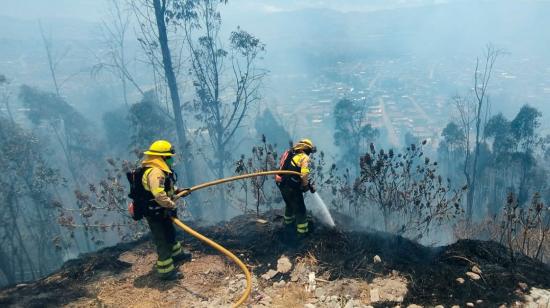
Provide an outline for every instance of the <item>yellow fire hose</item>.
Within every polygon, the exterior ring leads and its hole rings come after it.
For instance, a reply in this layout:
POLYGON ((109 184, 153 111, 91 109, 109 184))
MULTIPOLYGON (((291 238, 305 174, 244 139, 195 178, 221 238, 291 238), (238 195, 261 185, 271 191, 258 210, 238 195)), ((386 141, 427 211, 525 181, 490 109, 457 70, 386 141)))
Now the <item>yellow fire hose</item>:
MULTIPOLYGON (((207 244, 232 260, 239 266, 245 275, 247 284, 244 292, 241 296, 238 301, 234 303, 232 307, 237 307, 241 305, 246 301, 250 294, 252 287, 251 275, 246 265, 236 256, 231 252, 222 246, 210 239, 197 232, 176 218, 172 218, 173 223, 184 231, 207 244)), ((281 174, 292 175, 301 175, 299 172, 280 170, 274 171, 265 171, 231 177, 212 181, 197 185, 183 191, 176 195, 174 199, 175 200, 188 195, 194 191, 208 187, 228 182, 254 177, 281 174)))

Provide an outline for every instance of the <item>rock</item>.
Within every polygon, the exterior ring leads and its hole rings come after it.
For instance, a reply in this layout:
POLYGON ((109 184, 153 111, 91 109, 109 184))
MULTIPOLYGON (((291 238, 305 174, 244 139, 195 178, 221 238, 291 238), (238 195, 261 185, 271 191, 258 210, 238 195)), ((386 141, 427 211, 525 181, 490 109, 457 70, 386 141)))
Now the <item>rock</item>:
POLYGON ((451 306, 451 308, 460 308, 460 306, 458 305, 455 305, 451 306))
POLYGON ((480 275, 473 272, 466 272, 466 274, 469 278, 473 280, 477 280, 481 279, 481 276, 480 275))
POLYGON ((284 287, 286 284, 287 283, 283 280, 281 280, 281 281, 273 283, 273 287, 277 288, 282 287, 284 287))
POLYGON ((28 286, 28 284, 22 283, 21 284, 17 284, 16 287, 17 288, 23 288, 27 286, 28 286))
POLYGON ((456 279, 456 282, 460 284, 464 284, 465 280, 464 278, 460 277, 456 279))
POLYGON ((284 273, 288 273, 291 270, 292 266, 291 262, 290 262, 289 258, 283 255, 283 256, 280 257, 277 262, 277 271, 284 274, 284 273))
POLYGON ((355 306, 355 301, 352 299, 350 299, 346 304, 344 307, 345 308, 354 308, 355 306))
POLYGON ((380 297, 379 290, 378 288, 374 288, 370 290, 370 301, 373 303, 380 301, 380 297))
POLYGON ((290 276, 291 276, 291 281, 296 282, 300 280, 305 280, 306 276, 307 276, 308 270, 305 265, 304 263, 297 263, 294 267, 294 268, 290 276))
POLYGON ((376 263, 380 263, 382 262, 381 258, 377 255, 375 255, 373 259, 373 261, 376 265, 376 263))
POLYGON ((315 272, 310 272, 308 275, 308 284, 306 288, 306 291, 310 292, 314 291, 316 287, 315 272))
POLYGON ((408 308, 422 308, 424 307, 419 305, 413 304, 411 304, 406 307, 408 308))
POLYGON ((325 295, 325 289, 321 287, 315 289, 315 296, 319 298, 324 297, 325 295))
POLYGON ((483 300, 478 300, 477 299, 476 304, 482 304, 483 302, 483 300))
POLYGON ((444 306, 442 305, 437 305, 433 308, 444 308, 444 306))
POLYGON ((466 304, 467 307, 473 307, 476 305, 472 304, 474 303, 468 302, 466 304))
POLYGON ((304 307, 305 308, 315 308, 317 307, 313 304, 307 303, 309 304, 305 304, 304 307))
POLYGON ((235 277, 239 279, 244 279, 245 277, 245 275, 243 274, 237 274, 235 277))
POLYGON ((528 287, 528 285, 526 283, 520 282, 519 281, 518 285, 521 290, 526 291, 527 291, 528 287))
POLYGON ((264 278, 262 279, 268 280, 272 279, 274 276, 278 274, 278 271, 276 271, 271 269, 260 277, 264 278))
POLYGON ((481 275, 482 273, 481 269, 477 266, 473 266, 471 270, 473 272, 477 274, 481 275))

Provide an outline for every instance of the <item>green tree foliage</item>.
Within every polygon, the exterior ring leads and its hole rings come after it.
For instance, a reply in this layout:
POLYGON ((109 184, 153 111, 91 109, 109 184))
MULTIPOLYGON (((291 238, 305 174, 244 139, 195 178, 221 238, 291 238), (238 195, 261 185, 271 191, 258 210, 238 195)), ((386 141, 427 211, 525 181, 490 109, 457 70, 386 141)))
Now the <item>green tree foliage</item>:
MULTIPOLYGON (((507 119, 502 113, 498 113, 487 120, 483 130, 483 137, 479 145, 479 153, 478 176, 480 193, 475 199, 475 209, 480 212, 486 206, 492 215, 498 215, 501 205, 505 203, 504 197, 510 192, 514 193, 520 205, 525 204, 531 196, 538 192, 543 197, 548 196, 547 172, 540 160, 546 155, 549 138, 541 136, 539 131, 541 114, 537 109, 525 104, 512 120, 507 119)), ((440 158, 446 160, 448 167, 447 172, 454 181, 466 181, 461 177, 456 177, 458 169, 464 168, 464 151, 466 140, 465 135, 460 127, 452 122, 442 131, 443 140, 440 144, 440 158)))
POLYGON ((0 163, 3 168, 3 175, 0 179, 0 248, 0 283, 13 283, 37 277, 46 273, 52 268, 59 265, 62 260, 61 249, 65 248, 60 238, 60 231, 55 222, 55 206, 54 188, 65 183, 58 170, 50 167, 44 158, 44 144, 35 136, 23 128, 1 117, 0 122, 0 163))
POLYGON ((372 142, 377 138, 379 134, 378 130, 372 127, 369 123, 365 123, 365 102, 355 101, 347 99, 342 99, 335 105, 333 113, 335 126, 334 141, 341 151, 342 155, 342 163, 347 166, 357 170, 360 154, 366 152, 368 144, 372 142))
POLYGON ((485 138, 492 138, 493 141, 492 146, 493 151, 497 159, 502 159, 510 151, 515 147, 515 142, 514 138, 511 133, 510 121, 503 116, 502 113, 500 113, 490 118, 485 127, 485 138))
POLYGON ((455 122, 450 122, 443 130, 441 135, 446 145, 450 151, 453 151, 460 148, 464 146, 465 138, 464 132, 455 122))
POLYGON ((92 127, 89 121, 72 106, 56 94, 40 90, 29 86, 23 85, 20 89, 19 97, 24 107, 27 108, 26 116, 36 127, 40 127, 43 134, 49 132, 44 132, 43 128, 47 129, 57 143, 53 148, 59 150, 66 159, 66 166, 75 183, 81 183, 86 176, 85 168, 88 167, 94 171, 93 162, 98 160, 101 156, 98 142, 92 133, 92 127))
POLYGON ((525 104, 511 122, 510 125, 511 132, 516 141, 516 148, 525 152, 532 153, 535 149, 536 146, 540 145, 542 141, 540 136, 537 131, 540 126, 540 119, 542 115, 537 109, 525 104))
POLYGON ((109 148, 112 152, 117 153, 122 153, 126 150, 128 150, 131 138, 130 137, 130 128, 128 108, 122 107, 115 110, 107 112, 103 115, 102 120, 103 126, 105 133, 106 141, 109 148))
POLYGON ((525 104, 511 122, 501 114, 498 114, 489 119, 485 128, 485 134, 492 142, 493 153, 495 169, 506 168, 514 174, 510 179, 511 186, 518 190, 517 197, 519 203, 524 204, 532 193, 531 190, 536 187, 543 188, 536 184, 545 178, 537 164, 537 157, 543 156, 547 140, 539 134, 538 129, 540 126, 540 119, 542 115, 537 109, 525 104))
POLYGON ((171 139, 174 131, 174 126, 171 121, 167 121, 168 115, 162 111, 155 99, 154 93, 150 92, 146 92, 141 101, 135 104, 131 105, 128 116, 130 129, 130 145, 133 149, 140 150, 146 148, 155 140, 159 139, 160 136, 165 139, 171 139))
POLYGON ((72 138, 78 138, 80 134, 85 131, 89 123, 82 115, 62 98, 56 94, 44 91, 23 84, 20 89, 20 93, 19 97, 22 102, 24 107, 28 108, 27 116, 32 123, 36 125, 45 123, 62 127, 66 127, 69 134, 67 137, 72 138))

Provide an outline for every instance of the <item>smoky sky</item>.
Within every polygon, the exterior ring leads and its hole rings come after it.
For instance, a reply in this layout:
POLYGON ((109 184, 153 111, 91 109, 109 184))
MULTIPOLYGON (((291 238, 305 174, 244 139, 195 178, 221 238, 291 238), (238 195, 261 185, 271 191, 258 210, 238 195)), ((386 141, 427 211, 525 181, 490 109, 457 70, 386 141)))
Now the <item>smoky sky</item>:
MULTIPOLYGON (((365 70, 379 70, 399 76, 407 74, 410 67, 417 67, 418 74, 423 74, 435 67, 435 72, 448 81, 447 91, 440 94, 448 97, 467 90, 476 57, 482 54, 486 44, 491 43, 507 52, 497 63, 494 88, 496 95, 493 112, 504 111, 507 116, 514 115, 522 104, 530 104, 540 109, 546 118, 550 112, 550 61, 547 56, 550 45, 550 19, 550 1, 518 0, 336 0, 331 1, 311 0, 230 0, 227 5, 221 7, 223 22, 223 31, 228 32, 239 26, 255 35, 266 43, 265 66, 274 76, 282 74, 308 74, 313 77, 323 73, 314 70, 342 61, 367 62, 370 66, 365 70), (388 61, 408 56, 411 62, 390 73, 388 63, 375 67, 376 60, 388 61)), ((41 85, 48 84, 47 80, 37 80, 48 74, 27 69, 24 76, 20 68, 45 69, 38 22, 40 22, 61 52, 68 44, 73 58, 60 67, 73 72, 89 67, 90 55, 101 49, 98 40, 101 22, 108 17, 109 0, 34 0, 16 1, 0 0, 0 72, 26 83, 41 85)), ((129 47, 137 50, 134 26, 128 33, 129 47)), ((274 89, 268 80, 265 88, 269 91, 293 95, 290 89, 274 89)))

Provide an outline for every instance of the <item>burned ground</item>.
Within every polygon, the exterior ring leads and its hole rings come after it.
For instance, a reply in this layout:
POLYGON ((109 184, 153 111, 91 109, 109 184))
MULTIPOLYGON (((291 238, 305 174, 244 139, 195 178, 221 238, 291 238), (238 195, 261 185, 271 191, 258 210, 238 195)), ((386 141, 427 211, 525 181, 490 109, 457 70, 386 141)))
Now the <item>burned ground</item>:
MULTIPOLYGON (((287 255, 292 261, 305 257, 314 258, 317 263, 319 275, 330 281, 356 279, 371 284, 375 279, 398 274, 406 279, 407 291, 402 301, 406 304, 413 303, 428 306, 461 304, 478 301, 480 306, 495 306, 521 301, 529 288, 550 289, 550 267, 524 256, 516 255, 513 262, 509 251, 503 246, 493 242, 463 240, 449 246, 430 248, 401 237, 379 232, 373 232, 330 229, 318 226, 311 235, 298 241, 281 227, 280 218, 274 210, 263 216, 269 223, 258 223, 256 215, 241 215, 223 224, 207 227, 196 227, 199 231, 225 246, 244 259, 258 277, 274 266, 281 255, 287 255), (469 277, 466 272, 479 271, 478 276, 469 277), (379 256, 382 262, 373 262, 374 256, 379 256)), ((68 262, 58 272, 36 282, 0 290, 0 306, 18 305, 28 307, 49 305, 58 306, 98 297, 93 288, 83 287, 116 274, 133 272, 132 263, 121 256, 128 251, 132 251, 135 259, 153 258, 152 248, 145 238, 137 242, 123 244, 96 252, 68 262)), ((159 284, 148 268, 133 274, 129 288, 169 289, 171 285, 159 284)), ((198 255, 206 256, 219 254, 193 238, 184 235, 186 244, 198 255)), ((217 275, 214 279, 223 280, 223 267, 215 271, 202 271, 210 275, 217 275)), ((289 281, 288 274, 280 274, 276 279, 289 281)), ((191 291, 200 298, 207 298, 214 295, 201 295, 199 291, 191 291)), ((388 306, 394 303, 378 302, 380 306, 388 306)), ((147 259, 142 264, 153 264, 147 259)), ((341 221, 337 221, 341 225, 346 225, 341 221)))
MULTIPOLYGON (((409 279, 408 292, 403 302, 427 305, 465 303, 480 300, 491 306, 522 300, 524 286, 546 289, 550 288, 550 267, 537 261, 522 255, 515 255, 512 263, 510 252, 503 246, 495 242, 471 240, 462 240, 448 246, 429 248, 402 237, 380 232, 371 232, 349 231, 319 227, 308 237, 295 244, 289 244, 280 223, 258 224, 255 216, 244 215, 235 218, 222 226, 202 230, 206 234, 223 243, 229 248, 246 256, 249 263, 256 265, 255 270, 259 273, 265 272, 268 264, 273 264, 281 254, 295 258, 311 252, 319 262, 322 269, 330 274, 330 279, 351 278, 358 278, 369 281, 397 271, 409 279), (481 271, 479 280, 468 279, 466 273, 471 271, 473 266, 477 266, 481 271), (382 263, 371 262, 376 255, 381 257, 382 263), (464 283, 457 282, 457 278, 465 279, 464 283)), ((264 218, 269 221, 279 220, 275 212, 268 212, 264 218)), ((204 246, 196 245, 199 250, 204 246)))

